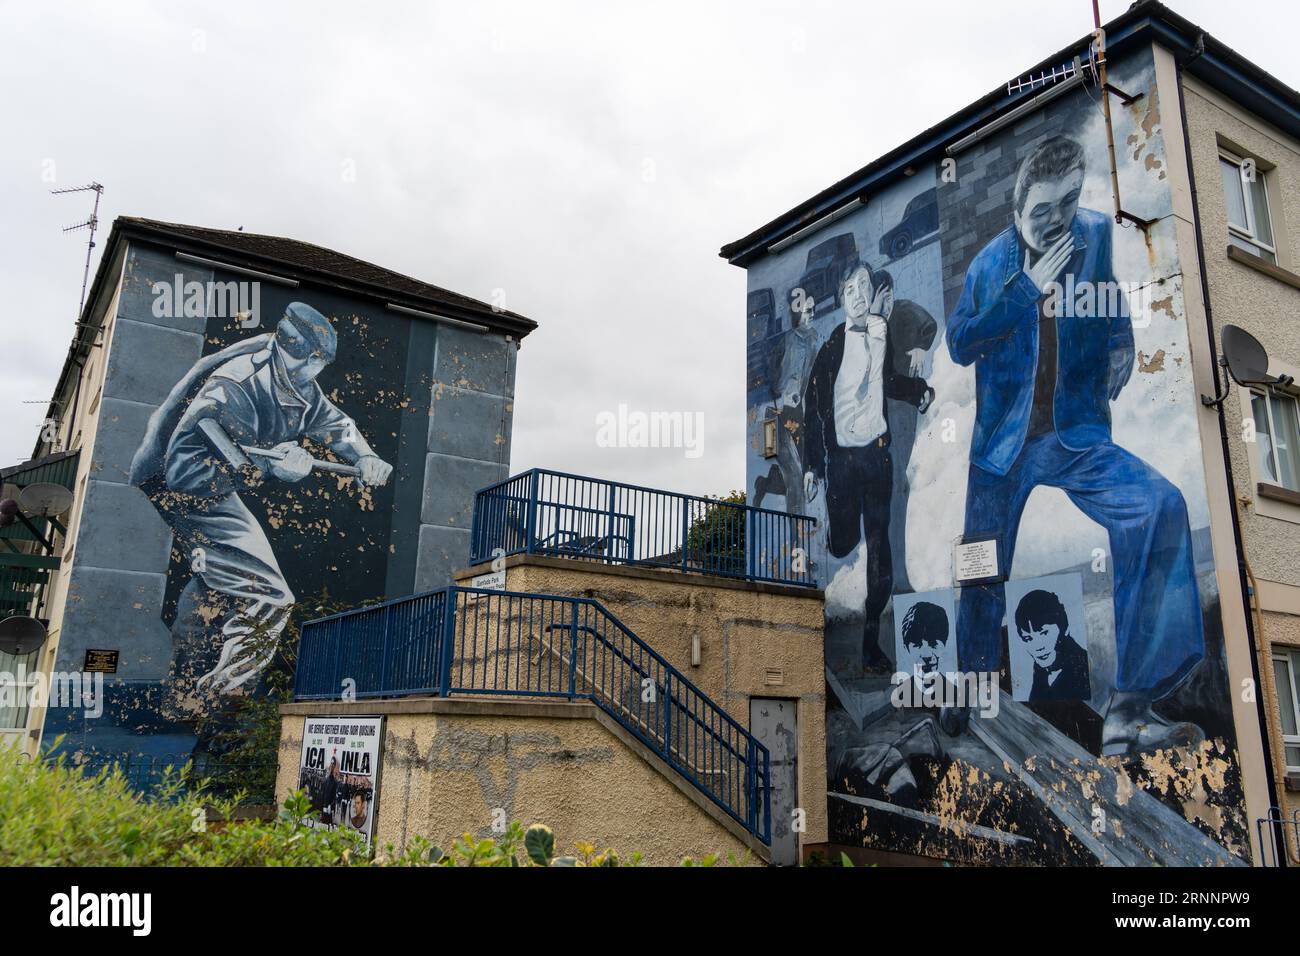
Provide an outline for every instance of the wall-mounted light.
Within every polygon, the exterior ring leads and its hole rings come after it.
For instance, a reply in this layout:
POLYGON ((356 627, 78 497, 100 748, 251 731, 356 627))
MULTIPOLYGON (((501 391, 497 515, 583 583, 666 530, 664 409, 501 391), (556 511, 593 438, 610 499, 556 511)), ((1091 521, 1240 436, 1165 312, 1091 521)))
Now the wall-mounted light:
POLYGON ((448 317, 425 311, 415 309, 389 302, 385 307, 392 311, 433 321, 481 333, 489 332, 488 326, 448 317))
POLYGON ((175 250, 174 255, 179 260, 212 268, 218 268, 224 271, 247 276, 257 279, 296 288, 300 285, 299 281, 294 279, 271 274, 252 269, 194 255, 175 250))
POLYGON ((769 245, 767 249, 768 253, 778 253, 829 224, 849 214, 862 206, 866 203, 866 198, 857 197, 845 205, 820 218, 809 225, 782 239, 769 245))
POLYGON ((763 425, 764 458, 774 458, 777 454, 778 431, 777 433, 778 423, 775 417, 770 417, 764 420, 763 425))

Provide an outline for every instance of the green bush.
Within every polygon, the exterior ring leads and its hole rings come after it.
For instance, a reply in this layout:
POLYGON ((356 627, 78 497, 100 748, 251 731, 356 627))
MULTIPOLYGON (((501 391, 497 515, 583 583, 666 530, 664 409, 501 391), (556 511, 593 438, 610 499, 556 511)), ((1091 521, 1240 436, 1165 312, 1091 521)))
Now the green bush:
MULTIPOLYGON (((349 830, 318 830, 300 822, 311 815, 310 802, 301 790, 290 795, 274 821, 235 819, 241 796, 220 800, 209 794, 204 781, 192 780, 188 766, 171 772, 147 800, 133 791, 116 765, 89 775, 62 756, 55 760, 30 759, 15 749, 0 747, 0 866, 484 866, 599 867, 642 866, 640 852, 624 858, 611 848, 599 853, 593 844, 576 842, 576 854, 557 856, 554 833, 546 825, 513 823, 497 838, 477 839, 469 832, 454 840, 446 853, 419 836, 400 852, 389 845, 370 858, 360 834, 349 830)), ((681 866, 716 866, 722 861, 717 855, 682 859, 681 866)), ((728 857, 733 865, 748 862, 746 858, 728 857)))
POLYGON ((60 758, 55 761, 32 760, 14 749, 0 747, 0 866, 327 866, 368 864, 360 836, 346 831, 318 831, 301 824, 294 814, 303 807, 288 808, 273 822, 233 819, 239 801, 212 799, 181 770, 171 773, 151 799, 145 800, 133 792, 115 766, 89 775, 60 758))

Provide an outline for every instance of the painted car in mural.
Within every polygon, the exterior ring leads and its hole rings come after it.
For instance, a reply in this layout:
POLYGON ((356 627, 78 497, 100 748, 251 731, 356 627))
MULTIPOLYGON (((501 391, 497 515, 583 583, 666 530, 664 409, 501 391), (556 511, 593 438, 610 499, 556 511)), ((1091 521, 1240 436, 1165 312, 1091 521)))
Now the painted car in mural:
POLYGON ((881 255, 893 259, 902 259, 919 243, 936 237, 939 227, 937 190, 931 189, 910 200, 904 211, 902 220, 880 238, 879 247, 881 255))
POLYGON ((177 384, 150 420, 144 443, 132 464, 131 481, 147 495, 174 533, 173 547, 189 558, 191 575, 180 598, 181 609, 173 626, 178 683, 201 693, 231 693, 258 676, 273 654, 294 596, 263 528, 240 496, 270 480, 297 484, 317 470, 346 475, 368 486, 383 486, 393 467, 375 454, 353 420, 327 399, 315 379, 336 357, 339 339, 329 319, 307 303, 292 302, 272 332, 242 340, 200 360, 177 384), (193 617, 205 616, 221 639, 217 660, 200 675, 194 669, 210 663, 212 648, 192 639, 193 617), (298 440, 304 437, 317 441, 348 465, 316 459, 298 440))
MULTIPOLYGON (((1234 864, 1249 860, 1249 846, 1208 527, 1208 506, 1153 72, 1150 56, 1114 67, 1122 86, 1152 92, 1115 113, 1124 196, 1155 224, 1146 231, 1114 222, 1104 125, 1087 91, 1076 90, 944 163, 899 182, 835 225, 834 248, 864 250, 840 267, 830 309, 801 310, 789 299, 789 325, 768 346, 781 370, 776 399, 751 404, 748 473, 753 500, 818 518, 818 578, 826 590, 828 796, 831 842, 971 861, 1097 865, 1234 864), (998 561, 993 576, 959 579, 955 549, 980 542, 998 561), (773 413, 780 424, 775 459, 765 457, 760 424, 773 413), (899 228, 932 223, 938 240, 901 242, 899 228)), ((828 241, 818 234, 749 266, 750 288, 797 288, 807 271, 805 256, 828 241)))

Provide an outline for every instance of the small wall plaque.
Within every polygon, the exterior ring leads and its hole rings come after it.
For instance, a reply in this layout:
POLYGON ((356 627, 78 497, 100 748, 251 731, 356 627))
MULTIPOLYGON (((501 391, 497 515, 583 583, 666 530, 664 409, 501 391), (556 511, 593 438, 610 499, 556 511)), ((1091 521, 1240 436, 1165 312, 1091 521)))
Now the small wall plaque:
POLYGON ((493 571, 474 576, 471 580, 470 586, 474 588, 487 589, 504 590, 506 586, 506 572, 504 569, 499 571, 493 571))
POLYGON ((959 542, 954 548, 954 581, 957 586, 995 582, 1001 579, 998 557, 998 542, 996 538, 959 542))
POLYGON ((115 649, 86 649, 83 671, 90 673, 104 673, 115 674, 118 668, 119 650, 115 649))

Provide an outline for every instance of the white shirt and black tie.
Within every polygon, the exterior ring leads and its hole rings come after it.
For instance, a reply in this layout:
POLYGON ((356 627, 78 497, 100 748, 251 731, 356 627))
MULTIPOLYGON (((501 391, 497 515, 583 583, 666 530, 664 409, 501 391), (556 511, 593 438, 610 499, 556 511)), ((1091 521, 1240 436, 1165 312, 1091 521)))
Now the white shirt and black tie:
POLYGON ((845 326, 844 350, 834 384, 833 405, 836 442, 841 448, 866 447, 881 438, 887 430, 884 411, 884 370, 886 351, 886 324, 883 320, 867 324, 852 323, 845 326))

